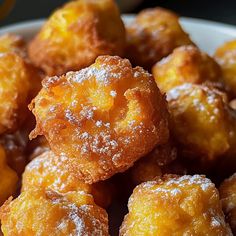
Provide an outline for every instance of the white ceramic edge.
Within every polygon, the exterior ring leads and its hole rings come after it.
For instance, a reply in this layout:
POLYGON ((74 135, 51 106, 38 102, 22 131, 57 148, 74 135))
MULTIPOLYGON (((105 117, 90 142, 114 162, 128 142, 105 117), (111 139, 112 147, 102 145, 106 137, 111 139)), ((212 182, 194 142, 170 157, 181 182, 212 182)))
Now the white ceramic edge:
MULTIPOLYGON (((195 43, 200 46, 200 48, 206 51, 211 54, 215 49, 218 46, 225 41, 235 38, 236 40, 236 26, 216 22, 207 20, 192 18, 185 17, 181 17, 180 20, 182 27, 189 33, 195 43), (209 39, 211 35, 212 39, 209 39)), ((41 19, 35 20, 27 21, 6 26, 0 28, 0 35, 7 33, 13 33, 21 35, 28 39, 39 30, 45 20, 41 19)), ((124 21, 128 23, 128 22, 132 21, 135 15, 133 14, 123 14, 122 17, 124 21)))

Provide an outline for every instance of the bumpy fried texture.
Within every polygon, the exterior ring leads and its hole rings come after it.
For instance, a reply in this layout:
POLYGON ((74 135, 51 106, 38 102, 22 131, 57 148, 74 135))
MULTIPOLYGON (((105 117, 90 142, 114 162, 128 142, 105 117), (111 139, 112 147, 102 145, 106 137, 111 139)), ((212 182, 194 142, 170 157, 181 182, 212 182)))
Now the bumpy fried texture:
POLYGON ((108 207, 111 202, 111 193, 109 190, 109 185, 105 183, 100 182, 92 185, 86 184, 78 179, 78 172, 77 165, 73 165, 76 164, 70 161, 72 160, 64 155, 57 156, 51 151, 46 151, 46 152, 37 157, 32 161, 28 164, 23 175, 22 184, 22 191, 27 191, 33 188, 38 188, 51 189, 61 193, 66 193, 70 191, 83 191, 92 195, 93 195, 95 202, 99 205, 103 207, 108 207))
POLYGON ((236 40, 232 40, 234 41, 227 42, 221 46, 217 49, 214 56, 217 61, 221 66, 223 73, 223 77, 224 83, 226 88, 235 99, 236 95, 236 40))
POLYGON ((31 138, 36 137, 38 135, 44 135, 48 141, 52 150, 58 155, 62 153, 76 160, 78 166, 80 178, 86 182, 91 183, 106 179, 118 172, 126 171, 135 161, 149 152, 158 144, 166 143, 168 136, 168 115, 165 98, 158 89, 152 76, 140 67, 133 68, 127 59, 122 59, 118 57, 102 56, 97 59, 95 63, 89 67, 78 72, 70 72, 60 77, 56 77, 46 78, 43 82, 43 88, 31 104, 31 109, 36 117, 37 125, 35 129, 31 134, 31 138))
POLYGON ((183 45, 188 45, 192 43, 188 35, 184 32, 179 23, 179 17, 174 13, 168 10, 161 8, 155 8, 151 9, 147 9, 140 12, 136 17, 134 21, 126 26, 127 34, 127 44, 126 57, 135 65, 142 66, 146 69, 150 69, 155 63, 172 52, 174 48, 183 45))
POLYGON ((29 76, 27 66, 22 58, 16 54, 10 53, 6 53, 1 55, 0 60, 0 78, 1 76, 0 85, 1 90, 0 95, 0 134, 6 131, 10 131, 15 130, 19 127, 25 117, 25 114, 27 110, 28 96, 30 86, 29 81, 29 76))
POLYGON ((224 213, 225 213, 227 222, 230 224, 232 231, 234 234, 235 236, 236 232, 236 173, 229 178, 224 181, 221 185, 219 189, 220 196, 224 213))
POLYGON ((0 139, 0 143, 4 148, 5 149, 7 162, 10 167, 17 172, 18 176, 22 176, 21 175, 23 172, 27 162, 27 158, 25 152, 25 150, 27 143, 26 137, 23 137, 21 133, 21 132, 18 131, 13 134, 6 134, 1 136, 0 139))
POLYGON ((158 62, 153 66, 152 71, 153 75, 158 86, 162 92, 166 92, 175 87, 187 83, 200 84, 209 81, 215 83, 220 83, 222 75, 220 66, 215 62, 213 58, 202 52, 194 46, 182 46, 175 49, 172 54, 158 62))
POLYGON ((225 95, 216 89, 202 85, 184 84, 184 85, 174 88, 167 93, 169 104, 169 108, 172 118, 172 130, 175 138, 181 146, 181 149, 185 151, 189 157, 192 156, 200 159, 204 162, 209 162, 214 161, 221 155, 226 153, 231 147, 232 143, 236 136, 235 127, 236 127, 235 118, 227 103, 225 95))
POLYGON ((154 235, 152 236, 173 235, 179 236, 186 235, 207 235, 211 236, 220 235, 232 235, 231 230, 225 222, 224 215, 222 211, 218 193, 213 183, 208 179, 202 176, 197 175, 193 176, 182 176, 184 177, 167 176, 157 181, 152 181, 144 183, 135 188, 135 189, 129 200, 129 204, 128 205, 129 211, 124 220, 120 230, 120 235, 133 235, 137 236, 142 235, 154 235))
POLYGON ((176 160, 177 156, 177 150, 172 143, 168 143, 167 144, 156 147, 152 152, 147 155, 136 162, 133 167, 129 170, 130 174, 131 180, 135 186, 143 182, 149 181, 155 179, 153 178, 159 177, 166 173, 177 174, 185 174, 186 171, 184 167, 179 161, 180 160, 176 160))
POLYGON ((108 220, 107 213, 101 208, 94 204, 92 196, 84 193, 70 192, 66 194, 60 194, 50 190, 46 191, 40 190, 33 190, 31 191, 23 192, 18 198, 12 201, 8 201, 1 207, 0 216, 2 224, 2 230, 5 236, 23 236, 36 235, 45 236, 49 235, 54 236, 65 236, 63 235, 79 236, 86 235, 103 236, 108 236, 108 220))
POLYGON ((26 116, 28 110, 27 106, 30 101, 39 89, 39 85, 41 78, 38 70, 33 67, 28 61, 25 57, 24 43, 22 39, 17 36, 11 35, 5 35, 0 37, 0 53, 2 53, 0 59, 0 78, 1 76, 0 85, 0 134, 7 132, 12 132, 19 128, 26 116))
POLYGON ((1 145, 0 148, 0 205, 2 205, 5 200, 7 200, 8 197, 14 194, 16 189, 17 185, 18 178, 16 172, 11 169, 7 164, 6 159, 6 155, 3 147, 1 145))
POLYGON ((117 55, 122 56, 123 54, 125 43, 125 29, 119 13, 118 9, 113 0, 76 0, 68 3, 63 7, 55 12, 49 19, 35 38, 29 45, 29 55, 34 64, 44 70, 49 75, 59 75, 72 70, 78 70, 92 64, 98 55, 117 55))

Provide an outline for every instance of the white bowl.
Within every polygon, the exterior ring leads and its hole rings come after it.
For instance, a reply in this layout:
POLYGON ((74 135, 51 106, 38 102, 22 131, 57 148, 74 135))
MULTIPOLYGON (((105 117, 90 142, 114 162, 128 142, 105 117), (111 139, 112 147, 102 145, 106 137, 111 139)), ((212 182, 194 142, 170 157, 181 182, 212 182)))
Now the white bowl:
MULTIPOLYGON (((182 17, 180 21, 182 26, 185 30, 185 31, 189 33, 192 39, 201 49, 210 54, 214 52, 217 47, 226 41, 233 39, 236 39, 236 27, 229 25, 205 20, 197 19, 182 17)), ((40 28, 45 20, 34 20, 20 23, 0 28, 0 34, 9 33, 13 33, 21 35, 26 39, 30 39, 40 28)), ((132 21, 135 15, 128 14, 124 14, 122 17, 125 23, 128 23, 132 21)))

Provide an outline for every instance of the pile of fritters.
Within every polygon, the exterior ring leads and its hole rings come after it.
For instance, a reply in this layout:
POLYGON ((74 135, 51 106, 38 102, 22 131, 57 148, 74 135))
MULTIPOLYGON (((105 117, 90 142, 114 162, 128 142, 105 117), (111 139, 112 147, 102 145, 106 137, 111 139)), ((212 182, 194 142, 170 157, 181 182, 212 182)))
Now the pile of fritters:
MULTIPOLYGON (((236 40, 226 43, 217 49, 213 57, 202 52, 180 25, 178 15, 168 10, 160 8, 147 9, 139 13, 131 23, 125 25, 122 20, 118 8, 113 0, 76 0, 68 3, 53 13, 33 39, 26 43, 19 35, 4 35, 0 37, 0 209, 1 230, 4 236, 44 236, 48 235, 95 236, 109 236, 108 218, 106 210, 116 202, 123 209, 128 200, 128 212, 117 232, 122 236, 171 236, 194 235, 227 236, 236 234, 236 65, 236 40)), ((111 214, 109 220, 113 219, 117 215, 111 214)))

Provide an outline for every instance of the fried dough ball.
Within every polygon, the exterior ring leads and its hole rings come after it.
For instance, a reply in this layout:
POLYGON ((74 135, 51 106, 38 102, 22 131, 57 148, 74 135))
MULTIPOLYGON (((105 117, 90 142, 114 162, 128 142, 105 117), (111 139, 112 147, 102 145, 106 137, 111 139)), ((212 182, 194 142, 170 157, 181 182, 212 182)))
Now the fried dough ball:
POLYGON ((233 234, 236 234, 236 173, 224 181, 223 182, 220 187, 219 190, 221 200, 224 213, 225 213, 227 222, 230 224, 233 234))
POLYGON ((172 131, 175 139, 176 139, 188 156, 199 158, 201 161, 209 163, 214 161, 221 155, 225 154, 230 149, 232 140, 236 138, 236 125, 235 118, 232 114, 226 100, 225 94, 216 89, 202 85, 186 84, 174 88, 167 93, 169 104, 169 108, 172 118, 172 131))
POLYGON ((126 26, 127 36, 127 42, 126 57, 135 65, 142 66, 146 69, 150 70, 153 65, 158 61, 172 52, 174 48, 182 45, 186 45, 193 44, 190 39, 188 35, 184 32, 179 23, 179 17, 174 13, 168 10, 161 8, 155 8, 151 9, 147 9, 140 12, 136 17, 134 21, 126 26))
POLYGON ((203 176, 196 175, 192 176, 185 176, 179 177, 168 175, 161 179, 154 181, 146 182, 136 187, 129 200, 128 209, 129 207, 129 212, 126 216, 120 229, 120 236, 127 235, 131 236, 148 235, 152 236, 173 235, 179 236, 186 235, 206 235, 211 236, 222 235, 227 236, 232 235, 231 230, 225 222, 224 215, 222 211, 218 192, 213 183, 208 179, 203 176))
POLYGON ((122 57, 125 45, 125 29, 117 7, 113 0, 76 0, 68 3, 63 7, 54 12, 37 35, 29 45, 29 55, 34 64, 44 70, 49 75, 59 75, 72 70, 78 70, 92 64, 99 55, 118 55, 122 57))
POLYGON ((153 75, 158 86, 162 92, 167 92, 171 89, 182 84, 187 83, 200 84, 204 82, 209 81, 215 83, 220 83, 221 77, 221 69, 219 65, 215 62, 213 58, 202 52, 194 46, 189 45, 187 46, 182 46, 175 49, 172 54, 158 62, 153 66, 152 71, 153 75))
POLYGON ((46 190, 48 191, 34 189, 34 190, 24 192, 16 199, 12 201, 9 199, 1 208, 0 213, 0 217, 2 225, 2 231, 5 236, 21 236, 36 235, 45 236, 49 235, 54 236, 62 236, 66 235, 77 236, 87 235, 102 236, 108 236, 108 220, 107 213, 101 208, 94 204, 92 196, 81 192, 70 192, 66 194, 60 194, 51 190, 46 190))
POLYGON ((223 77, 224 83, 226 88, 235 99, 236 95, 236 40, 232 40, 234 41, 227 42, 221 46, 217 49, 214 56, 217 61, 220 65, 222 69, 223 73, 223 77))
POLYGON ((92 66, 77 72, 70 72, 60 77, 54 77, 43 79, 43 88, 31 104, 31 109, 36 117, 37 123, 35 130, 30 135, 31 139, 39 135, 44 135, 48 141, 52 150, 59 156, 62 152, 69 157, 76 160, 78 166, 80 179, 90 184, 98 181, 107 179, 116 173, 125 171, 138 159, 152 150, 158 144, 166 143, 168 139, 168 115, 165 97, 158 89, 152 76, 140 67, 133 68, 127 59, 122 59, 116 56, 100 56, 92 66))
POLYGON ((61 193, 66 193, 70 191, 83 191, 92 195, 93 195, 95 202, 99 205, 103 207, 108 207, 111 202, 111 194, 109 190, 109 185, 102 182, 96 183, 92 185, 86 184, 78 179, 78 172, 77 165, 72 165, 74 164, 71 159, 63 155, 57 157, 52 151, 46 151, 28 164, 23 175, 22 184, 22 191, 27 191, 34 187, 37 188, 51 189, 61 193))
POLYGON ((13 132, 18 129, 26 117, 28 109, 27 106, 29 102, 36 93, 38 89, 41 78, 39 72, 28 62, 24 56, 25 52, 22 45, 23 45, 22 39, 17 36, 11 35, 7 35, 0 37, 0 50, 1 54, 0 61, 0 78, 1 76, 0 85, 0 134, 7 132, 13 132))
POLYGON ((0 148, 0 206, 2 205, 7 198, 14 194, 16 190, 17 186, 18 178, 16 172, 11 169, 7 164, 6 160, 6 156, 4 148, 1 145, 0 148))

